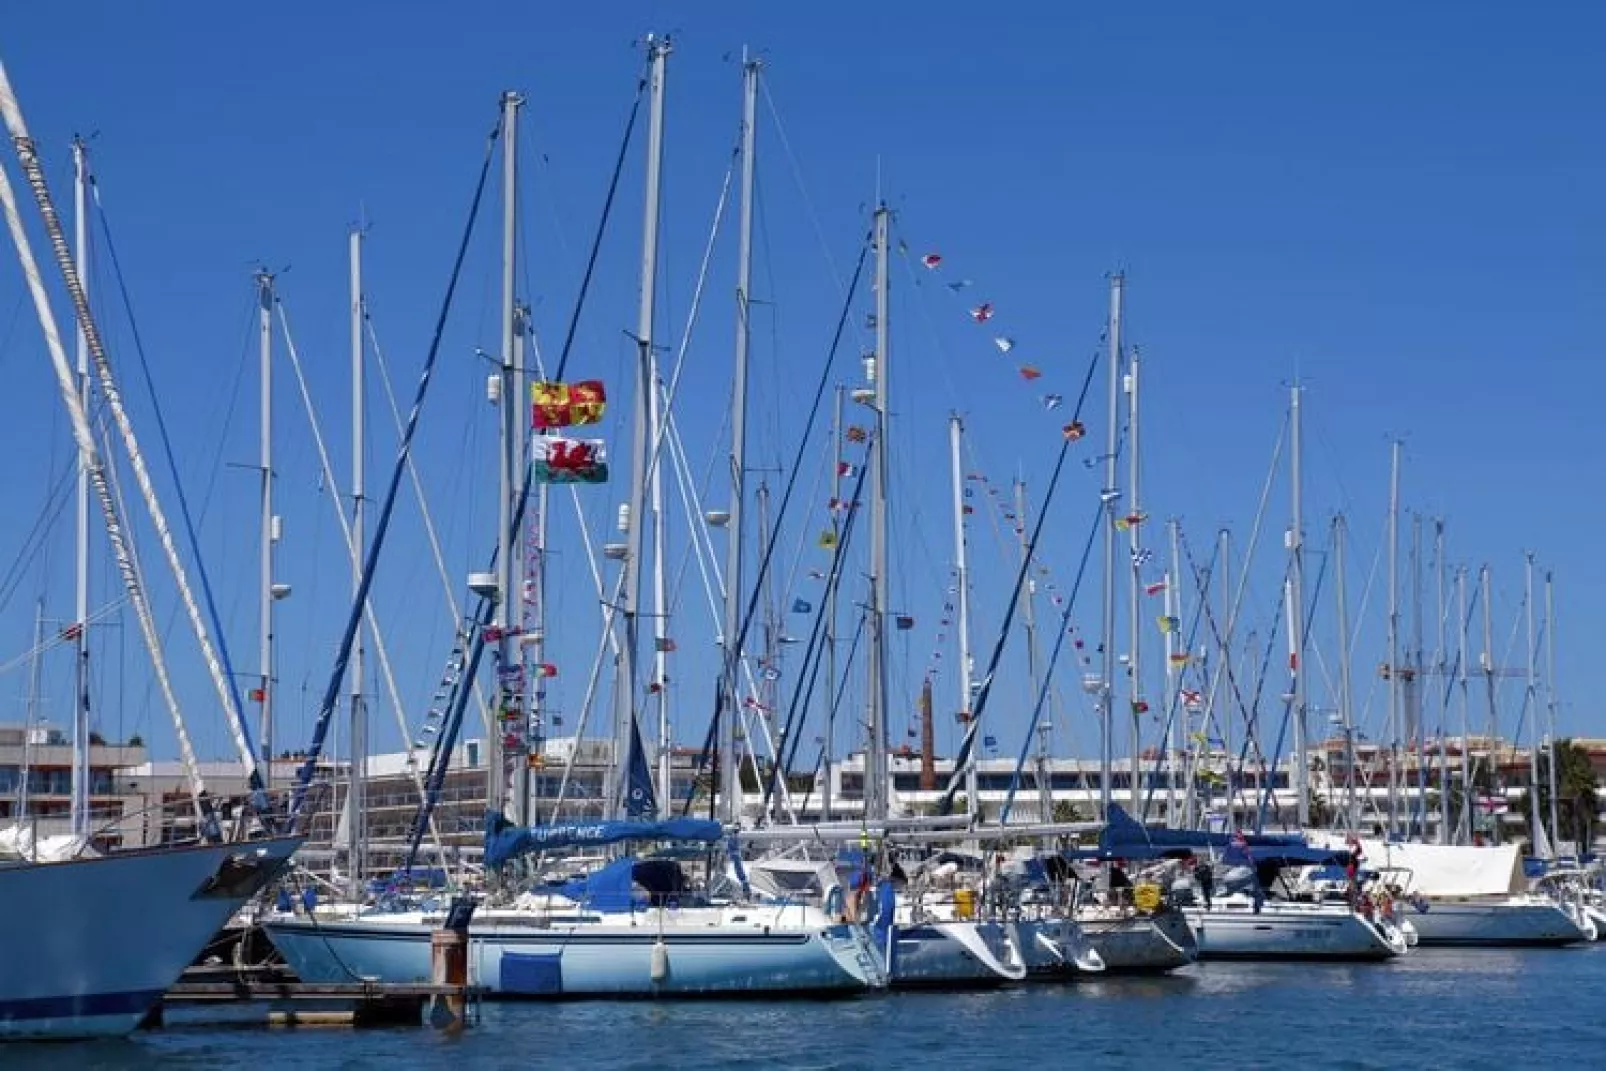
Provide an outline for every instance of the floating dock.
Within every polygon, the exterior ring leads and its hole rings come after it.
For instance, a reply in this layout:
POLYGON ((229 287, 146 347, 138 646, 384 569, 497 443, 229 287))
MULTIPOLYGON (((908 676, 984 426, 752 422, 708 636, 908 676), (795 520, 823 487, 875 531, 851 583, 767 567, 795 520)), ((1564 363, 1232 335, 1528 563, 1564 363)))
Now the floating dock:
POLYGON ((193 980, 194 973, 170 989, 142 1026, 148 1028, 237 1025, 244 1026, 354 1027, 431 1025, 449 1029, 466 1025, 482 994, 479 987, 451 984, 358 982, 338 984, 308 984, 279 977, 253 976, 248 972, 228 980, 193 980))

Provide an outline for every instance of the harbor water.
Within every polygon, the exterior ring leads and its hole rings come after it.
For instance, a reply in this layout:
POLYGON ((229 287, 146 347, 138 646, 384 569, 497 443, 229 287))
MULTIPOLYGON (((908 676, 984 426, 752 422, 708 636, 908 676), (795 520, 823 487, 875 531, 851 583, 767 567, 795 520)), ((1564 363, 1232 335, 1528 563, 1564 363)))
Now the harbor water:
POLYGON ((0 1051, 0 1068, 175 1069, 294 1067, 299 1071, 407 1068, 411 1071, 555 1068, 832 1069, 1232 1066, 1385 1069, 1595 1066, 1606 1060, 1606 948, 1605 944, 1558 950, 1422 950, 1383 964, 1201 963, 1166 977, 1036 985, 979 993, 891 993, 824 1001, 581 1002, 552 1004, 486 1004, 477 1024, 456 1037, 424 1029, 180 1029, 143 1033, 115 1042, 11 1046, 0 1051))

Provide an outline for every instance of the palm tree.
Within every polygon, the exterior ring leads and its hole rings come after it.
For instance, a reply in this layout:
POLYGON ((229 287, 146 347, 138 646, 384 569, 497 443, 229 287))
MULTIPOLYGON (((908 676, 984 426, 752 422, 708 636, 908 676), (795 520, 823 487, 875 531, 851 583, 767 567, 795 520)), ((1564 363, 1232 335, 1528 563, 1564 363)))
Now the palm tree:
MULTIPOLYGON (((1556 742, 1558 835, 1561 839, 1573 842, 1580 851, 1587 851, 1593 842, 1595 826, 1599 811, 1598 789, 1599 779, 1586 750, 1571 739, 1563 739, 1556 742)), ((1538 786, 1541 821, 1545 821, 1550 808, 1550 754, 1542 751, 1538 760, 1538 786)), ((1532 810, 1530 793, 1524 792, 1521 807, 1530 842, 1536 840, 1531 825, 1532 810)))

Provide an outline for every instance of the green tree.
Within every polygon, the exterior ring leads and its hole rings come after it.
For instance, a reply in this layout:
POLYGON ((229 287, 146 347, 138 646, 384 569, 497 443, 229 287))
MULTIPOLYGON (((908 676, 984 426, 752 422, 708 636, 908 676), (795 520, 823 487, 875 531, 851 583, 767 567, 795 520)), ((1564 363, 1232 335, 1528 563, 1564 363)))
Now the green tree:
POLYGON ((1054 803, 1052 811, 1052 823, 1074 823, 1088 820, 1076 805, 1067 800, 1061 800, 1054 803))
MULTIPOLYGON (((1557 810, 1558 832, 1561 839, 1573 842, 1582 851, 1588 851, 1593 841, 1599 806, 1598 794, 1599 780, 1586 750, 1570 739, 1563 739, 1556 742, 1557 778, 1557 810)), ((1540 820, 1548 825, 1550 804, 1550 755, 1547 749, 1538 756, 1538 796, 1540 820)), ((1535 839, 1532 827, 1532 789, 1523 793, 1520 805, 1526 831, 1531 845, 1535 839)))

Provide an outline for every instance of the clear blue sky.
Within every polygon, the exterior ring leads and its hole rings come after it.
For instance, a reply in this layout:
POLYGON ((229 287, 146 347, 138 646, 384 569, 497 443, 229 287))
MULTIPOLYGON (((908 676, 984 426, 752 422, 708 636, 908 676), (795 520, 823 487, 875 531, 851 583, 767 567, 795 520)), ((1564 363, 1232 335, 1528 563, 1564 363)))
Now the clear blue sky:
MULTIPOLYGON (((1496 655, 1518 665, 1522 552, 1556 571, 1564 731, 1602 736, 1591 656, 1606 591, 1594 546, 1603 516, 1595 413, 1602 383, 1605 157, 1596 137, 1606 84, 1596 53, 1606 16, 1589 4, 1554 5, 1539 18, 1505 4, 1203 7, 1038 5, 1008 17, 976 5, 682 5, 312 4, 293 0, 266 13, 217 4, 79 4, 70 21, 37 5, 9 16, 3 54, 65 206, 70 135, 91 132, 100 186, 191 495, 206 506, 204 537, 238 668, 255 668, 255 480, 256 405, 250 270, 275 267, 342 480, 348 468, 345 231, 361 215, 370 223, 367 292, 399 388, 411 392, 500 91, 526 93, 521 287, 549 352, 559 343, 639 69, 642 33, 672 32, 659 334, 678 340, 737 126, 740 47, 763 50, 769 98, 761 105, 753 453, 765 468, 788 459, 879 181, 913 255, 936 250, 1018 344, 1006 360, 933 277, 900 261, 893 272, 897 599, 918 625, 896 636, 894 744, 937 635, 950 559, 945 416, 965 413, 978 466, 1003 483, 1019 471, 1040 494, 1063 413, 1043 414, 1039 393, 1073 394, 1102 330, 1107 271, 1128 273, 1128 337, 1145 352, 1144 505, 1156 520, 1176 516, 1201 557, 1222 525, 1246 544, 1294 375, 1307 384, 1307 544, 1320 550, 1334 510, 1350 515, 1359 692, 1375 736, 1384 699, 1367 672, 1383 659, 1380 570, 1360 611, 1383 531, 1390 436, 1405 437, 1404 506, 1447 521, 1450 562, 1494 565, 1496 655), (1045 375, 1026 386, 1014 369, 1025 362, 1045 375)), ((474 347, 496 350, 498 285, 494 183, 454 314, 418 448, 455 581, 483 560, 489 543, 495 429, 474 347)), ((289 367, 277 368, 281 576, 297 588, 280 612, 281 744, 303 741, 347 604, 344 565, 289 367)), ((9 253, 0 259, 1 564, 18 556, 70 448, 35 324, 9 253)), ((626 419, 641 211, 639 148, 633 152, 572 371, 607 378, 618 402, 602 431, 616 450, 616 482, 588 493, 599 539, 625 491, 626 419)), ((410 704, 427 697, 444 656, 445 612, 409 498, 375 592, 410 704)), ((722 232, 678 412, 698 472, 722 440, 732 325, 733 230, 722 232)), ((555 699, 574 724, 599 620, 567 502, 553 534, 565 576, 553 586, 555 699)), ((713 632, 692 569, 678 589, 673 697, 680 741, 700 741, 710 701, 713 632)), ((120 690, 116 632, 101 630, 98 724, 172 746, 130 626, 120 690)), ((71 607, 67 514, 0 607, 0 652, 26 651, 36 597, 58 618, 71 607)), ((1071 577, 1100 480, 1077 465, 1056 502, 1042 553, 1061 586, 1071 577)), ((990 649, 1011 574, 990 528, 974 525, 977 660, 990 649)), ((104 258, 93 274, 107 333, 148 447, 156 447, 126 324, 104 258)), ((1257 561, 1249 627, 1272 634, 1287 480, 1279 478, 1257 561)), ((229 747, 181 624, 170 637, 201 751, 223 757, 229 747)), ((812 590, 792 548, 824 524, 816 448, 788 528, 783 604, 812 590)), ((1005 752, 1017 747, 1025 697, 1017 640, 992 710, 1005 752)), ((1060 749, 1093 755, 1097 739, 1068 658, 1060 749)), ((395 443, 376 386, 369 484, 382 485, 395 443)), ((48 711, 64 722, 69 658, 55 651, 45 671, 48 711)), ((1321 588, 1313 646, 1332 665, 1332 582, 1321 588)), ((153 540, 143 555, 165 617, 174 601, 153 540)), ((1102 373, 1079 457, 1103 441, 1102 373)), ((862 335, 847 345, 836 379, 856 383, 862 335)), ((952 710, 951 644, 938 683, 939 711, 952 710)), ((1075 619, 1092 636, 1097 586, 1085 590, 1075 619)), ((375 724, 382 747, 400 743, 387 709, 375 724)), ((116 593, 99 553, 96 605, 116 593)), ((20 699, 26 675, 11 671, 0 692, 20 699)), ((687 543, 675 496, 674 563, 687 543)))

